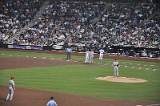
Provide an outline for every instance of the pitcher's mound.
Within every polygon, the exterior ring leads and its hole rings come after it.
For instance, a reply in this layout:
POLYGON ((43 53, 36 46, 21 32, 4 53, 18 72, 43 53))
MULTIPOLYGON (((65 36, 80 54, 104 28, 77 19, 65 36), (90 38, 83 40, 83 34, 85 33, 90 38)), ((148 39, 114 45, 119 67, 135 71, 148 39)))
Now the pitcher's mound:
POLYGON ((121 77, 107 76, 105 77, 99 77, 94 79, 100 80, 113 82, 117 82, 128 83, 136 83, 149 82, 146 80, 137 78, 133 78, 121 77))

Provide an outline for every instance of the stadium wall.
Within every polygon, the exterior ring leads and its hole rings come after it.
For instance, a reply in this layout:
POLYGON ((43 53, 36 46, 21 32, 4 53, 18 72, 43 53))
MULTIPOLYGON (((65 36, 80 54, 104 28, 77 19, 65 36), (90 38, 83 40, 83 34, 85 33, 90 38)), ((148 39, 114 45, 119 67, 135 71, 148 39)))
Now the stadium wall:
MULTIPOLYGON (((127 50, 129 54, 127 55, 130 56, 134 56, 134 53, 136 53, 136 56, 143 57, 144 57, 143 53, 144 53, 145 50, 147 55, 145 56, 147 57, 149 57, 151 54, 153 58, 157 58, 160 57, 160 48, 154 48, 138 47, 130 45, 110 45, 112 46, 103 47, 104 51, 105 49, 105 54, 110 54, 125 55, 125 53, 127 50)), ((62 48, 58 49, 53 48, 53 46, 43 46, 27 45, 22 45, 10 44, 6 44, 0 43, 0 48, 18 49, 31 50, 50 50, 48 51, 57 50, 65 50, 65 47, 64 49, 62 45, 62 48)), ((80 47, 75 45, 71 45, 72 50, 78 52, 85 52, 86 48, 87 48, 89 47, 85 46, 80 47)), ((95 53, 100 53, 98 52, 100 48, 95 49, 94 47, 93 50, 95 50, 95 53)))

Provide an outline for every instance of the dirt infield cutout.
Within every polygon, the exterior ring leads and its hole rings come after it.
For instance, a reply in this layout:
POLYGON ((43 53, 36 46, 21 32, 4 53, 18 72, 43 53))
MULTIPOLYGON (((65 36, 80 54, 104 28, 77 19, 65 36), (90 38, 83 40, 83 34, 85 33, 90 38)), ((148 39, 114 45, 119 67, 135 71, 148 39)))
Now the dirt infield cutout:
POLYGON ((138 83, 149 82, 147 80, 138 78, 133 78, 121 77, 107 76, 103 77, 99 77, 94 79, 106 81, 115 82, 128 83, 138 83))

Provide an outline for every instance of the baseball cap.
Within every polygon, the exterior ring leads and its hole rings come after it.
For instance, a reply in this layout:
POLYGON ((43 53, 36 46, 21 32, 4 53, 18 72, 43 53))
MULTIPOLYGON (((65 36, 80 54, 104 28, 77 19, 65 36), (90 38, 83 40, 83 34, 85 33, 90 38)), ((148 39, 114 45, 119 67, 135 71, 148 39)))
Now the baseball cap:
POLYGON ((14 76, 11 76, 11 79, 14 79, 14 76))

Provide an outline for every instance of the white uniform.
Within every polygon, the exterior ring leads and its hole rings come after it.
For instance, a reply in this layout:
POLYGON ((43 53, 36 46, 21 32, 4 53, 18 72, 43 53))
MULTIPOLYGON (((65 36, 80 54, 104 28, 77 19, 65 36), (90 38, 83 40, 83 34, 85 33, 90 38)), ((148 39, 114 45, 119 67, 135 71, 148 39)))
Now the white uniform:
POLYGON ((117 77, 119 76, 119 73, 118 66, 119 65, 118 61, 114 61, 116 62, 113 62, 114 68, 114 76, 117 77))
POLYGON ((89 61, 89 57, 90 51, 87 50, 86 53, 85 59, 85 63, 88 63, 89 61))
POLYGON ((14 87, 15 85, 14 80, 10 79, 12 80, 9 80, 9 92, 6 99, 7 101, 9 99, 11 102, 14 94, 14 89, 15 91, 14 87))
POLYGON ((101 61, 103 58, 104 50, 102 49, 100 49, 99 52, 100 53, 99 58, 101 61))

